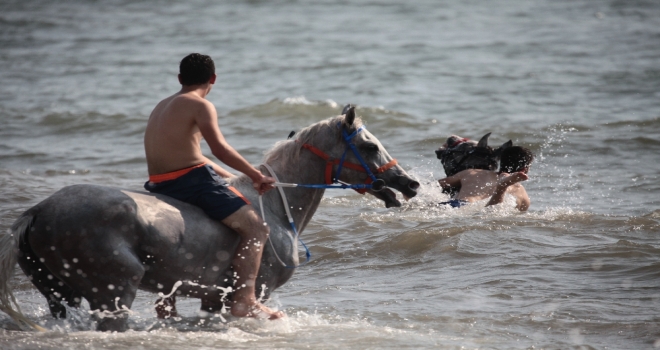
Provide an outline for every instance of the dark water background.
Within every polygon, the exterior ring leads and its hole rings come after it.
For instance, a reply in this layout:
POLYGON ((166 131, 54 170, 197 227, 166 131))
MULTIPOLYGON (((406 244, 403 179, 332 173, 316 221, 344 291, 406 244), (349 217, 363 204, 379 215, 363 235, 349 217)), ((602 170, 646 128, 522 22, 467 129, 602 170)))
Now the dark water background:
POLYGON ((220 127, 231 144, 256 165, 264 152, 290 132, 339 113, 345 103, 355 103, 368 128, 423 186, 420 195, 397 209, 385 209, 378 200, 347 191, 328 192, 304 237, 314 260, 277 291, 270 303, 290 315, 282 322, 202 320, 197 314, 198 300, 180 300, 183 320, 160 324, 151 308, 155 296, 141 292, 133 306, 132 331, 118 335, 95 332, 85 309, 64 321, 51 320, 44 300, 17 268, 15 293, 26 314, 53 331, 43 334, 18 332, 6 315, 0 313, 0 349, 66 348, 195 349, 218 348, 359 348, 536 349, 543 348, 648 349, 660 347, 660 200, 660 4, 656 1, 466 1, 445 3, 436 1, 186 1, 1 1, 0 6, 0 232, 5 232, 22 212, 67 184, 90 183, 140 189, 147 175, 141 139, 149 112, 159 100, 179 89, 176 78, 179 59, 191 52, 207 53, 215 59, 219 80, 208 98, 218 108, 220 127), (434 183, 445 174, 433 152, 451 133, 476 139, 490 131, 492 146, 509 140, 532 149, 538 155, 525 186, 533 201, 530 211, 522 215, 506 206, 449 210, 429 205, 445 198, 434 183))

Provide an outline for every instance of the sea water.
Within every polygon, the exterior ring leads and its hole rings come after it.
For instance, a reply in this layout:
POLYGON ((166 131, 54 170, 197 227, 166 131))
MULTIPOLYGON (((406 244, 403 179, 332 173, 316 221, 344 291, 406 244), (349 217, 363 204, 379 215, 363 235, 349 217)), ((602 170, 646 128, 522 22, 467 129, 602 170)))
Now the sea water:
POLYGON ((0 231, 5 233, 20 214, 67 184, 89 183, 140 190, 147 176, 142 138, 148 115, 159 100, 178 91, 178 62, 189 52, 209 53, 216 62, 218 80, 208 98, 218 109, 220 128, 230 143, 253 164, 260 164, 264 152, 292 131, 340 113, 343 105, 353 103, 368 127, 405 169, 422 184, 418 195, 398 208, 386 209, 380 200, 351 191, 329 190, 302 237, 312 252, 312 261, 275 292, 267 305, 287 312, 288 318, 274 322, 199 315, 199 300, 178 298, 180 318, 160 322, 153 309, 156 295, 140 292, 133 304, 128 333, 96 333, 86 304, 63 321, 51 319, 45 300, 17 267, 12 286, 24 314, 48 329, 49 333, 20 332, 6 314, 0 314, 0 349, 202 349, 219 348, 420 349, 557 349, 561 348, 646 349, 660 347, 660 201, 660 4, 655 1, 411 1, 213 1, 203 0, 85 1, 5 0, 0 3, 0 231), (456 210, 434 205, 445 199, 436 182, 445 175, 434 151, 453 133, 476 140, 490 131, 493 147, 510 140, 537 154, 525 186, 533 202, 527 213, 517 213, 510 202, 489 209, 478 205, 456 210))

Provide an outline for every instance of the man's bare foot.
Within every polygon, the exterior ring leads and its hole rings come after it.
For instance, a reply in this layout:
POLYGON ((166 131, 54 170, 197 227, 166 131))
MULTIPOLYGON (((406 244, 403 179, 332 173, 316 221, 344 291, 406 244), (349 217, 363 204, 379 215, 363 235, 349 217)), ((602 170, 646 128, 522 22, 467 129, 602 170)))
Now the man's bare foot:
POLYGON ((161 319, 165 319, 173 317, 178 317, 178 315, 175 304, 177 299, 173 296, 166 298, 161 298, 156 301, 156 305, 155 309, 157 314, 157 317, 161 319))
POLYGON ((281 311, 275 311, 269 308, 262 304, 257 302, 256 304, 249 306, 244 303, 234 303, 231 309, 231 314, 236 317, 251 317, 261 319, 267 319, 272 320, 279 319, 285 317, 285 314, 281 311))

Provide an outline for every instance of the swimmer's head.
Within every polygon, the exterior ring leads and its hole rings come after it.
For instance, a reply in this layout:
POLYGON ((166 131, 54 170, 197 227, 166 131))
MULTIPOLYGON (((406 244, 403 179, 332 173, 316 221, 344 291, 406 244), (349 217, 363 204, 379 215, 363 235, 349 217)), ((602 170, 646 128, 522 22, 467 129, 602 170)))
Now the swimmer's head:
POLYGON ((528 149, 518 146, 514 146, 506 149, 502 151, 501 157, 500 168, 500 172, 512 173, 522 171, 529 168, 534 159, 533 153, 528 149))
POLYGON ((213 61, 210 56, 204 55, 197 53, 191 53, 181 60, 179 70, 179 79, 181 84, 187 86, 204 84, 210 82, 215 75, 215 66, 213 61))

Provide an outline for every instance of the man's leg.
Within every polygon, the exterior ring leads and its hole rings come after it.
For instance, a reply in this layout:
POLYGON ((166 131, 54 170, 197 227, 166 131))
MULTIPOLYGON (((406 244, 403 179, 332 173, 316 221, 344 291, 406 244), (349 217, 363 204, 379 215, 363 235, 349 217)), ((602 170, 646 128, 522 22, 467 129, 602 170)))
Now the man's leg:
POLYGON ((245 205, 222 221, 226 225, 236 231, 240 236, 240 242, 232 262, 234 270, 236 274, 234 286, 235 291, 232 299, 231 310, 232 316, 243 317, 250 317, 276 319, 284 317, 284 313, 274 311, 258 302, 255 295, 255 282, 258 272, 264 247, 269 234, 269 229, 251 205, 245 205))

